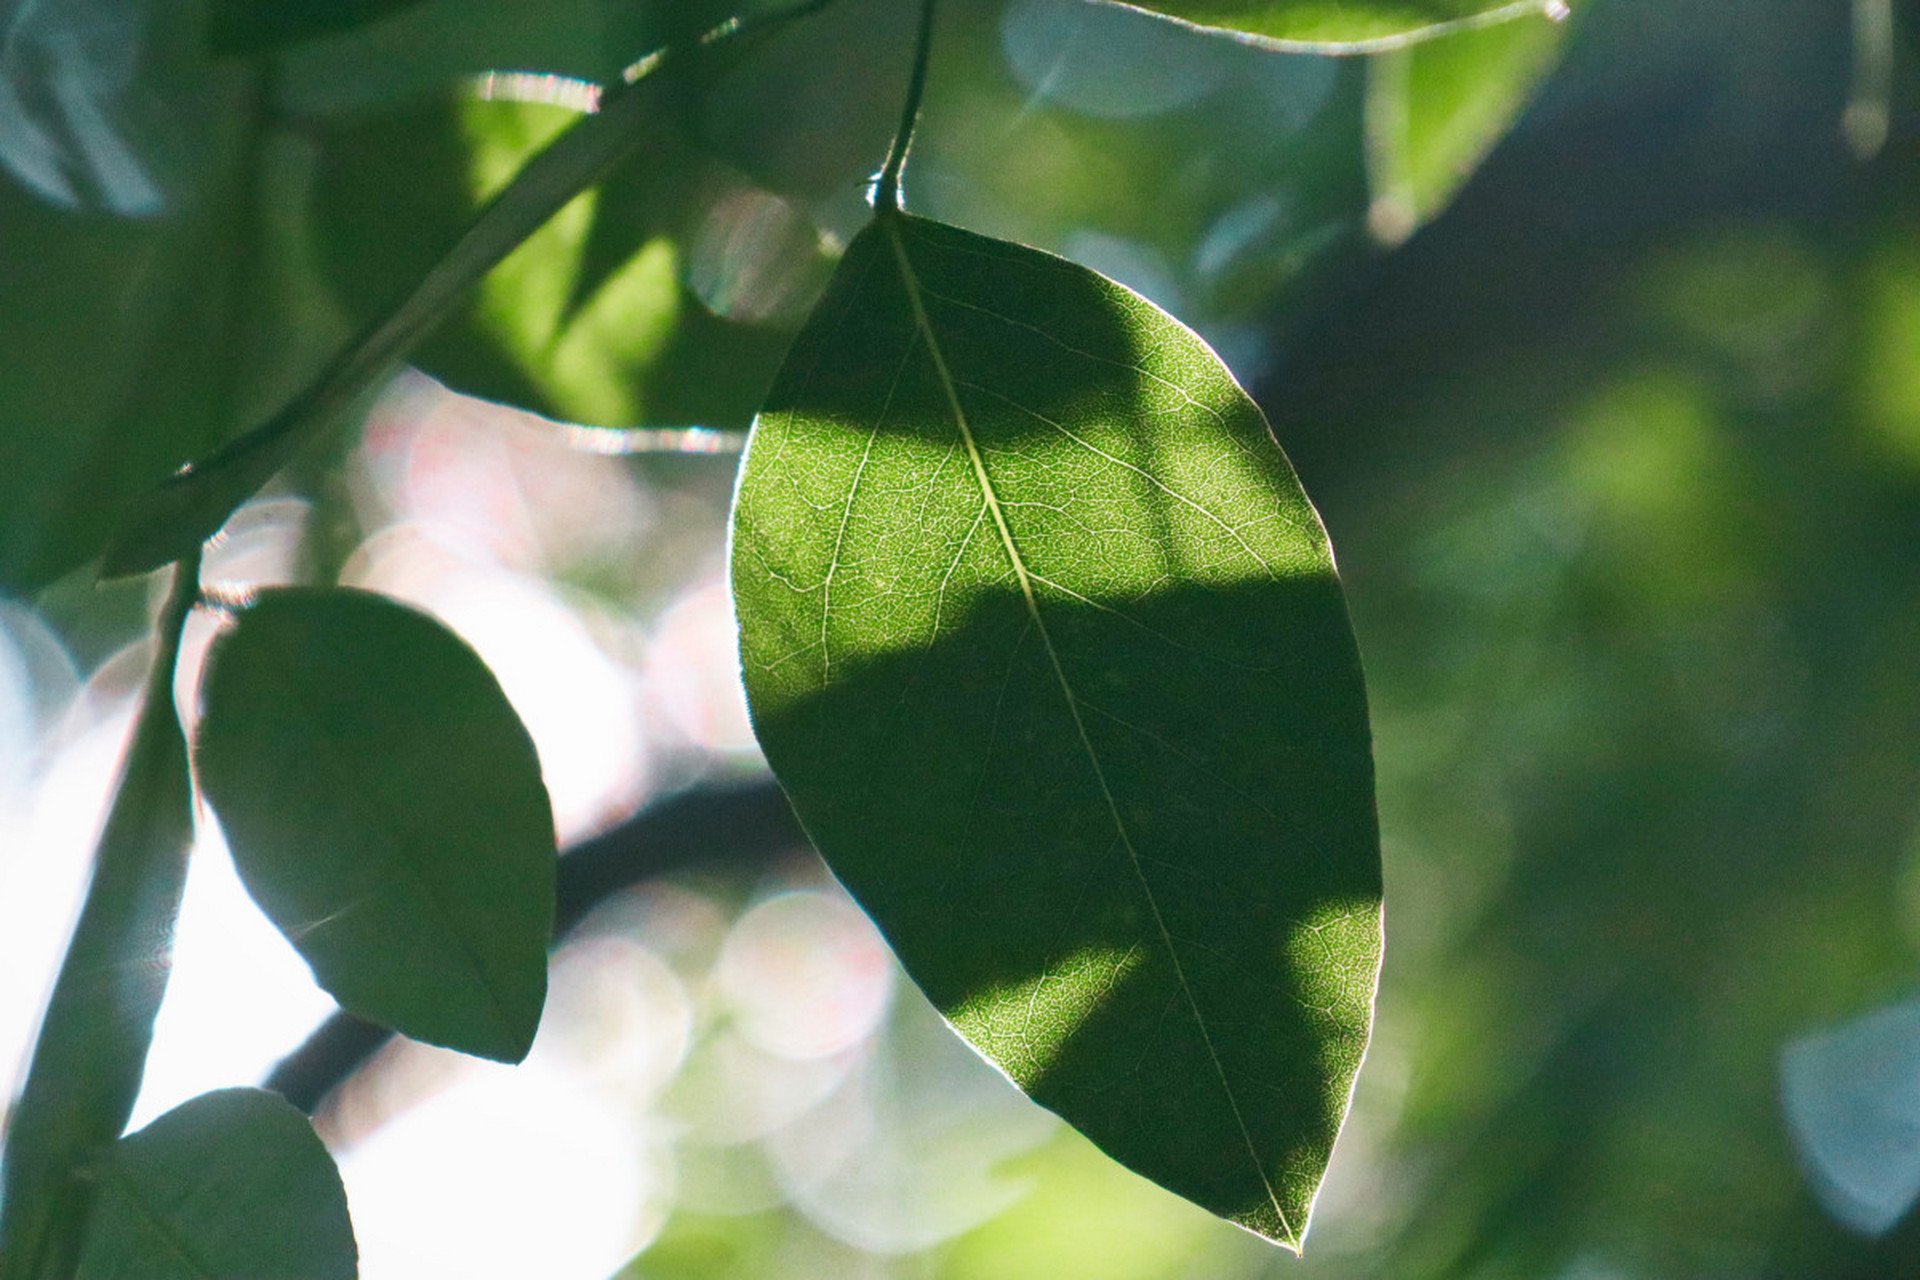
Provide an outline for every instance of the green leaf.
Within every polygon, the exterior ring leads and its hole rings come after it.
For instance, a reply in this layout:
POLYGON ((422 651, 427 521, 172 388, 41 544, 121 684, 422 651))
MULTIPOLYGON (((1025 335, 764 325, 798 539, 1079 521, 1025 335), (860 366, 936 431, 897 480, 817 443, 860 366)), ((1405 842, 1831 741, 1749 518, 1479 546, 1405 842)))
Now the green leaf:
POLYGON ((550 809, 533 744, 480 657, 435 620, 377 595, 353 590, 286 589, 266 593, 216 642, 210 657, 195 757, 200 782, 228 837, 238 871, 252 895, 313 968, 318 981, 349 1010, 421 1040, 500 1060, 518 1061, 530 1046, 542 1010, 554 901, 555 845, 550 809))
POLYGON ((890 938, 911 975, 962 1033, 1027 1091, 1129 1167, 1242 1226, 1297 1249, 1366 1042, 1381 945, 1378 841, 1362 674, 1324 531, 1257 408, 1200 340, 1150 303, 1087 270, 1032 250, 886 211, 856 240, 785 364, 751 441, 736 505, 733 560, 744 674, 762 746, 821 852, 890 938))
POLYGON ((235 54, 273 50, 322 36, 347 31, 417 4, 421 0, 213 0, 208 43, 216 53, 235 54))
POLYGON ((216 532, 229 514, 286 463, 301 446, 339 424, 356 402, 459 303, 465 292, 636 142, 648 95, 632 91, 610 96, 603 112, 582 119, 532 159, 433 266, 354 339, 313 381, 269 419, 132 503, 106 556, 105 571, 110 575, 142 572, 175 559, 216 532))
POLYGON ((83 1168, 122 1133, 135 1103, 170 969, 170 941, 184 886, 195 825, 186 746, 172 699, 181 633, 198 592, 198 556, 176 567, 170 599, 156 628, 157 650, 133 737, 98 846, 87 894, 40 1029, 26 1081, 7 1119, 3 1184, 0 1188, 0 1276, 64 1275, 70 1270, 94 1187, 83 1168))
MULTIPOLYGON (((769 193, 756 191, 691 144, 667 108, 640 149, 532 234, 452 309, 445 323, 414 350, 413 364, 452 387, 571 422, 619 428, 648 425, 746 428, 810 299, 829 271, 817 237, 765 216, 788 208, 769 193), (748 285, 802 296, 791 319, 749 315, 745 324, 718 316, 687 284, 704 266, 703 252, 735 270, 761 268, 748 285)), ((389 299, 393 280, 419 277, 521 163, 575 116, 558 105, 444 96, 372 118, 341 122, 326 129, 316 220, 326 271, 349 312, 372 318, 389 299)))
POLYGON ((1462 33, 1448 39, 1383 53, 1370 60, 1366 104, 1368 170, 1372 190, 1369 221, 1377 237, 1393 244, 1439 213, 1510 125, 1556 62, 1563 42, 1564 26, 1540 23, 1514 23, 1462 33))
POLYGON ((1187 23, 1285 50, 1330 53, 1372 52, 1402 46, 1463 30, 1528 17, 1563 17, 1567 10, 1562 0, 1153 0, 1124 6, 1143 9, 1187 23))
POLYGON ((357 1255, 343 1186, 333 1161, 304 1115, 275 1093, 237 1087, 200 1095, 118 1142, 96 1172, 100 1185, 77 1275, 82 1280, 349 1280, 357 1274, 357 1255))

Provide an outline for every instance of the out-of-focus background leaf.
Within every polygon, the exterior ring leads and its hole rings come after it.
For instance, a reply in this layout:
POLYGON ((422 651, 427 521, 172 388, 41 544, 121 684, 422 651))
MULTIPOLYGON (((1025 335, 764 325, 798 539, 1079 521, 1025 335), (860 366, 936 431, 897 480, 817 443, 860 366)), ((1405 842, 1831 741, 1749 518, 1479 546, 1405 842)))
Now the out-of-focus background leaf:
POLYGON ((1371 192, 1369 226, 1379 240, 1395 244, 1438 213, 1510 126, 1523 103, 1554 66, 1563 31, 1544 21, 1515 22, 1461 32, 1449 37, 1375 55, 1369 62, 1365 119, 1371 192))
POLYGON ((1242 38, 1251 37, 1294 45, 1303 43, 1335 48, 1372 48, 1381 43, 1433 38, 1452 29, 1508 20, 1520 15, 1539 16, 1547 6, 1504 0, 1343 0, 1332 4, 1320 0, 1137 0, 1137 7, 1242 38))
MULTIPOLYGON (((914 211, 1069 254, 1146 292, 1204 333, 1257 393, 1331 529, 1370 677, 1390 907, 1379 1031, 1301 1263, 1150 1191, 1022 1108, 896 984, 808 869, 715 867, 620 901, 555 973, 612 958, 590 985, 559 978, 556 1021, 517 1081, 572 1081, 550 1095, 435 1060, 409 1075, 399 1053, 329 1111, 373 1277, 409 1238, 472 1241, 463 1274, 605 1275, 642 1242, 630 1276, 1359 1276, 1651 1280, 1675 1277, 1880 1277, 1920 1271, 1920 1237, 1905 1169, 1920 966, 1920 714, 1920 11, 1897 3, 1885 148, 1860 157, 1874 103, 1856 103, 1855 7, 1832 0, 1588 0, 1556 31, 1567 57, 1444 210, 1421 203, 1392 251, 1372 240, 1365 118, 1370 62, 1287 57, 1201 37, 1117 8, 1049 0, 950 0, 906 190, 914 211), (592 1156, 629 1162, 587 1184, 562 1179, 592 1156), (809 1033, 775 1011, 805 1006, 825 1020, 809 1033)), ((732 676, 716 574, 731 456, 579 453, 624 441, 499 416, 411 380, 384 401, 363 436, 244 512, 208 581, 351 580, 433 607, 489 657, 540 745, 562 830, 576 836, 689 779, 753 768, 739 722, 718 711, 732 676)), ((780 199, 828 250, 858 226, 905 75, 907 7, 847 0, 839 18, 785 33, 694 96, 680 129, 731 190, 780 199)), ((279 60, 282 153, 347 168, 332 139, 439 110, 464 149, 418 173, 474 177, 465 113, 518 119, 526 107, 434 105, 501 50, 513 8, 432 0, 356 32, 303 45, 279 60)), ((40 833, 81 734, 127 671, 113 656, 146 620, 139 584, 99 592, 73 575, 0 612, 0 830, 40 833)), ((96 322, 109 292, 56 233, 147 234, 93 197, 74 214, 25 171, 7 150, 5 278, 43 269, 73 291, 7 292, 4 396, 103 394, 55 356, 136 381, 96 322)), ((107 423, 44 398, 4 420, 7 555, 36 520, 92 518, 81 487, 37 486, 42 422, 107 423)), ((1437 200, 1489 134, 1410 106, 1405 179, 1437 200)), ((7 943, 53 949, 22 868, 67 865, 0 841, 7 943)), ((605 76, 559 18, 524 37, 525 71, 605 76)), ((683 319, 700 295, 685 246, 725 218, 698 208, 666 225, 683 319)), ((309 332, 339 332, 356 303, 335 267, 297 309, 309 332)), ((193 939, 225 934, 188 920, 175 996, 219 988, 231 965, 192 970, 193 939)), ((342 188, 268 200, 308 236, 342 188)), ((225 1024, 267 1024, 289 1000, 229 993, 225 1024)), ((155 1090, 190 1057, 163 1022, 155 1090)), ((1452 96, 1469 84, 1419 61, 1406 79, 1452 96)), ((192 1088, 252 1078, 237 1056, 192 1088)))
POLYGON ((125 502, 275 403, 314 360, 310 347, 330 335, 302 288, 293 215, 305 177, 300 148, 258 130, 261 83, 253 68, 215 64, 201 45, 202 6, 84 0, 70 5, 15 4, 0 14, 0 271, 0 360, 0 588, 29 592, 96 556, 125 502))

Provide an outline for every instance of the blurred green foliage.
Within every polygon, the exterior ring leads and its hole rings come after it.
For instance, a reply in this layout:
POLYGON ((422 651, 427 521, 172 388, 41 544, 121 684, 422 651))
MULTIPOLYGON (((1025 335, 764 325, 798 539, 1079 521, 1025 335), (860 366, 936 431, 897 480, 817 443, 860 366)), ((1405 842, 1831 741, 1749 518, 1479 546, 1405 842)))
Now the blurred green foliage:
MULTIPOLYGON (((1013 1208, 929 1252, 864 1258, 790 1209, 678 1214, 630 1275, 1190 1276, 1289 1275, 1504 1278, 1881 1277, 1920 1271, 1920 1226, 1910 1213, 1877 1238, 1848 1229, 1830 1213, 1783 1114, 1779 1055, 1798 1038, 1901 1000, 1920 984, 1920 137, 1913 86, 1920 13, 1903 2, 1886 148, 1856 159, 1840 131, 1856 54, 1848 8, 1831 0, 1589 0, 1570 23, 1568 56, 1516 130, 1439 211, 1498 127, 1497 110, 1398 108, 1400 152, 1366 136, 1381 64, 1293 57, 1209 41, 1117 9, 984 0, 951 6, 908 191, 917 211, 1073 255, 1146 291, 1203 330, 1255 387, 1332 531, 1370 675, 1386 841, 1389 945, 1378 1036, 1305 1262, 1275 1257, 1109 1166, 1063 1135, 1009 1169, 1032 1184, 1013 1208), (1367 240, 1382 191, 1401 203, 1381 230, 1406 242, 1389 254, 1367 240)), ((0 562, 15 590, 35 589, 89 557, 112 502, 240 424, 174 414, 199 366, 162 349, 210 327, 166 322, 181 266, 236 208, 216 193, 165 224, 65 212, 11 177, 0 199, 8 242, 67 247, 42 263, 0 249, 6 359, 0 562), (107 341, 152 376, 129 387, 83 378, 107 341)), ((448 79, 497 67, 604 77, 622 63, 577 33, 624 21, 583 0, 538 19, 506 0, 429 0, 376 26, 304 45, 280 59, 275 90, 289 126, 269 147, 263 226, 288 228, 295 304, 283 352, 334 341, 373 299, 325 219, 384 195, 388 228, 442 227, 482 190, 472 158, 535 110, 446 99, 448 79), (419 170, 373 177, 381 140, 415 143, 419 170)), ((845 243, 897 105, 907 26, 890 3, 852 1, 691 93, 682 154, 721 196, 622 231, 677 275, 634 274, 645 295, 751 347, 767 379, 797 310, 730 319, 690 266, 726 199, 797 216, 805 253, 845 243)), ((37 599, 83 659, 139 626, 139 607, 68 578, 37 599)), ((744 385, 669 392, 673 339, 632 349, 631 403, 676 422, 757 399, 744 385)), ((1453 103, 1474 81, 1464 42, 1393 72, 1453 103)), ((459 384, 459 343, 508 343, 477 322, 451 328, 422 357, 459 384)), ((1524 80, 1539 68, 1518 27, 1478 37, 1524 80)), ((328 520, 352 521, 317 462, 302 474, 328 520)), ((496 395, 534 374, 490 360, 496 395)))
MULTIPOLYGON (((627 68, 666 39, 683 39, 732 12, 715 3, 667 11, 584 0, 563 12, 514 0, 386 6, 326 6, 280 14, 259 41, 287 45, 245 60, 209 54, 206 27, 229 34, 234 7, 149 10, 131 0, 89 0, 70 9, 23 14, 12 46, 45 49, 56 76, 22 53, 4 88, 23 110, 0 144, 15 248, 0 260, 14 308, 0 338, 29 355, 0 398, 11 497, 0 509, 0 584, 33 591, 97 556, 130 498, 270 414, 344 339, 388 314, 516 170, 627 68)), ((1406 129, 1374 148, 1403 233, 1432 209, 1516 109, 1557 41, 1557 27, 1529 14, 1524 59, 1484 31, 1471 34, 1444 65, 1365 96, 1360 62, 1274 53, 1189 31, 1128 8, 1059 0, 968 0, 949 9, 914 182, 920 211, 1077 257, 1145 290, 1214 335, 1250 372, 1258 360, 1253 322, 1308 268, 1360 243, 1366 195, 1361 139, 1369 112, 1445 118, 1445 130, 1406 129)), ((910 12, 890 0, 846 0, 726 55, 679 61, 643 89, 656 125, 628 161, 529 240, 418 353, 423 367, 462 388, 596 426, 744 426, 832 260, 866 218, 865 188, 890 136, 905 73, 910 12)))
MULTIPOLYGON (((1369 666, 1388 864, 1389 948, 1378 1038, 1305 1261, 1259 1258, 1155 1195, 1094 1229, 1113 1274, 1564 1278, 1898 1276, 1920 1267, 1920 1226, 1910 1212, 1878 1236, 1843 1226, 1784 1113, 1781 1054, 1804 1036, 1901 1003, 1920 983, 1920 309, 1920 144, 1913 87, 1915 12, 1904 7, 1890 140, 1877 156, 1855 158, 1840 131, 1855 53, 1844 7, 1784 0, 1719 5, 1599 0, 1580 15, 1568 65, 1449 211, 1402 247, 1272 320, 1263 400, 1331 527, 1369 666)), ((1019 1207, 928 1259, 874 1273, 928 1275, 1004 1248, 984 1274, 1080 1274, 1061 1255, 1025 1253, 1069 1229, 1028 1209, 1062 1204, 1101 1175, 1072 1165, 1064 1138, 1048 1176, 1019 1207)), ((1920 1091, 1920 1030, 1900 1057, 1859 1062, 1880 1075, 1888 1167, 1920 1091)), ((754 1267, 674 1271, 713 1224, 678 1223, 658 1247, 659 1275, 766 1274, 754 1267)))
MULTIPOLYGON (((1875 1241, 1835 1226, 1783 1118, 1779 1058, 1791 1041, 1904 996, 1920 976, 1911 903, 1920 758, 1916 471, 1904 453, 1902 396, 1920 351, 1901 333, 1915 277, 1915 135, 1909 59, 1887 151, 1857 163, 1840 137, 1851 51, 1845 13, 1804 3, 1650 6, 1596 3, 1559 82, 1448 214, 1302 338, 1269 403, 1339 546, 1373 689, 1391 908, 1382 1054, 1405 1065, 1391 1227, 1368 1251, 1393 1275, 1909 1275, 1920 1243, 1909 1221, 1875 1241)), ((1894 1059, 1858 1068, 1882 1073, 1887 1126, 1920 1081, 1894 1059)))

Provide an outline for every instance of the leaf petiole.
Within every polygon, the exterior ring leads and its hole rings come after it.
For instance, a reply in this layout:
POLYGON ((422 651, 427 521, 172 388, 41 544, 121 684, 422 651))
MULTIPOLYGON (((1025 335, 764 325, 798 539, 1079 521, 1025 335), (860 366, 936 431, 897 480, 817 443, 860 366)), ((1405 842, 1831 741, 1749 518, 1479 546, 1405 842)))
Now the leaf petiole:
POLYGON ((916 126, 924 95, 932 42, 935 0, 922 0, 913 65, 899 125, 887 158, 875 184, 872 203, 877 211, 897 210, 903 207, 900 185, 901 175, 916 126))

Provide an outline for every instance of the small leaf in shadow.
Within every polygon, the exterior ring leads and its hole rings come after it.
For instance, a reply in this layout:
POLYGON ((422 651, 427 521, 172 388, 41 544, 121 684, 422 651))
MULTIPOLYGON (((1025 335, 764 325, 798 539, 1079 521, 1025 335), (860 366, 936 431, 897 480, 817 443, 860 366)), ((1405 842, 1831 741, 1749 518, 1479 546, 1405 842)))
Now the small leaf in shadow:
POLYGON ((305 1116, 278 1095, 261 1090, 236 1087, 198 1096, 113 1145, 98 1169, 100 1185, 77 1275, 82 1280, 350 1280, 357 1274, 357 1254, 344 1189, 334 1163, 305 1116))
POLYGON ((210 657, 195 758, 201 784, 224 829, 246 887, 346 1009, 418 1039, 500 1060, 518 1061, 530 1046, 543 1004, 554 900, 555 840, 549 803, 532 742, 482 659, 439 622, 380 596, 353 590, 285 589, 265 594, 217 641, 210 657))

